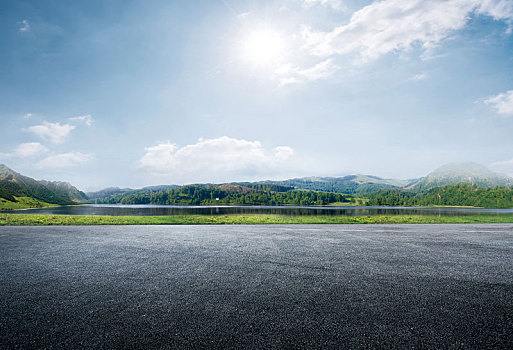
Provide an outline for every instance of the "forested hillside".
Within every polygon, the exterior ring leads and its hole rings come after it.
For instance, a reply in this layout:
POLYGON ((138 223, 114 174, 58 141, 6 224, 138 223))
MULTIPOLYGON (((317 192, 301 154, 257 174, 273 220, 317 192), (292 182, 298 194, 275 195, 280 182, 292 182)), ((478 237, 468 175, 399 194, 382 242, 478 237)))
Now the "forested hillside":
POLYGON ((209 185, 191 185, 168 189, 164 191, 160 191, 137 193, 120 194, 101 199, 96 199, 94 203, 111 204, 153 204, 176 205, 196 205, 219 204, 244 205, 326 205, 338 202, 349 202, 348 196, 338 193, 334 193, 299 190, 294 190, 290 187, 272 184, 267 185, 263 184, 251 184, 245 185, 235 184, 209 185))
MULTIPOLYGON (((290 187, 296 189, 341 193, 353 195, 362 195, 376 190, 388 188, 401 188, 410 182, 405 180, 385 179, 376 176, 364 175, 348 175, 350 176, 338 177, 312 177, 298 178, 280 181, 269 181, 257 182, 260 184, 276 184, 290 187)), ((240 184, 246 185, 249 183, 241 183, 240 184)))
POLYGON ((513 186, 513 178, 502 174, 496 173, 484 166, 473 162, 462 162, 446 164, 436 169, 427 175, 409 184, 404 188, 414 190, 418 192, 428 190, 432 188, 448 185, 452 185, 464 182, 486 188, 494 188, 498 186, 509 187, 513 186))
POLYGON ((39 181, 20 174, 16 172, 4 165, 0 164, 0 199, 2 199, 0 207, 9 209, 36 206, 42 206, 48 204, 75 204, 87 199, 84 193, 78 190, 67 182, 61 182, 39 181))
POLYGON ((113 187, 106 188, 102 190, 93 192, 87 192, 86 194, 88 198, 92 200, 109 197, 111 196, 122 195, 130 193, 135 193, 140 194, 166 190, 170 188, 180 187, 176 185, 159 185, 157 186, 149 186, 138 189, 125 188, 113 187))
MULTIPOLYGON (((327 177, 314 177, 275 181, 246 182, 219 184, 199 184, 182 186, 170 185, 153 186, 135 190, 127 188, 110 188, 89 194, 89 203, 108 204, 210 205, 217 204, 242 205, 312 205, 349 204, 387 206, 470 206, 492 208, 513 208, 513 191, 509 185, 513 180, 506 176, 494 173, 481 166, 469 162, 453 165, 447 165, 436 170, 425 177, 414 181, 386 179, 365 175, 353 175, 339 178, 327 177), (451 184, 462 178, 466 183, 451 184), (504 182, 505 186, 491 185, 504 182), (436 183, 444 184, 433 188, 436 183)), ((13 209, 42 206, 53 204, 61 205, 83 203, 88 198, 85 194, 66 182, 38 181, 13 171, 4 165, 0 165, 0 208, 13 209)))
POLYGON ((513 208, 513 189, 505 187, 485 188, 466 183, 454 184, 430 189, 426 192, 418 192, 406 190, 382 190, 369 194, 369 200, 368 205, 389 206, 468 206, 490 208, 513 208))

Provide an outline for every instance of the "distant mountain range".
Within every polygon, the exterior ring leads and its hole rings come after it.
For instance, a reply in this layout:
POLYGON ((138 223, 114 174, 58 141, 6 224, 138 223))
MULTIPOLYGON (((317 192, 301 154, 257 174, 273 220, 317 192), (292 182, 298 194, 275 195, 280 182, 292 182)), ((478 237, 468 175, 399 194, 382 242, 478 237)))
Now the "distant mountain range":
MULTIPOLYGON (((251 189, 251 191, 265 191, 271 189, 278 192, 285 192, 291 190, 307 190, 340 193, 363 197, 381 190, 391 189, 415 192, 426 192, 432 188, 461 183, 469 183, 483 188, 506 187, 513 187, 513 178, 508 176, 496 173, 477 163, 467 162, 447 164, 437 169, 422 178, 407 180, 387 179, 375 176, 358 174, 341 177, 308 177, 277 181, 239 182, 217 185, 219 190, 227 192, 239 192, 243 189, 251 189)), ((162 193, 169 189, 180 187, 176 185, 168 185, 152 186, 136 189, 113 187, 94 192, 85 193, 66 182, 45 181, 45 180, 38 181, 20 174, 0 164, 0 200, 5 201, 15 202, 20 198, 34 199, 43 203, 58 204, 71 204, 108 199, 121 199, 127 196, 134 196, 162 193)))
POLYGON ((432 188, 453 184, 464 183, 474 184, 479 187, 488 188, 492 188, 498 186, 502 186, 506 187, 513 186, 513 178, 508 176, 496 173, 479 164, 471 162, 464 162, 460 163, 451 163, 438 168, 424 177, 417 179, 404 180, 392 179, 386 179, 370 175, 363 175, 359 174, 342 177, 310 177, 298 178, 281 181, 263 181, 258 183, 270 183, 279 184, 292 187, 296 189, 305 189, 309 190, 333 192, 364 196, 369 193, 382 189, 403 189, 415 191, 426 191, 432 188))
POLYGON ((87 197, 92 200, 96 199, 125 194, 132 193, 147 193, 168 190, 166 189, 180 187, 177 185, 159 185, 155 186, 150 186, 144 187, 140 189, 122 188, 116 187, 110 187, 99 191, 91 192, 86 193, 87 197))
POLYGON ((74 204, 88 200, 86 195, 70 184, 66 182, 38 181, 29 177, 20 174, 0 163, 0 198, 5 203, 6 201, 16 203, 23 199, 29 199, 41 204, 74 204))
POLYGON ((432 172, 426 176, 408 184, 405 188, 417 191, 424 191, 436 187, 460 183, 469 183, 484 188, 491 188, 499 186, 508 187, 513 186, 513 178, 502 174, 495 173, 486 167, 476 163, 470 162, 464 162, 462 163, 453 163, 442 166, 432 172))
MULTIPOLYGON (((375 176, 358 174, 341 177, 310 177, 298 178, 280 181, 268 181, 256 182, 263 184, 277 184, 285 186, 289 186, 298 189, 331 192, 339 193, 363 195, 366 193, 386 188, 402 188, 411 183, 411 180, 406 180, 386 179, 375 176)), ((246 183, 238 183, 242 184, 246 183)))

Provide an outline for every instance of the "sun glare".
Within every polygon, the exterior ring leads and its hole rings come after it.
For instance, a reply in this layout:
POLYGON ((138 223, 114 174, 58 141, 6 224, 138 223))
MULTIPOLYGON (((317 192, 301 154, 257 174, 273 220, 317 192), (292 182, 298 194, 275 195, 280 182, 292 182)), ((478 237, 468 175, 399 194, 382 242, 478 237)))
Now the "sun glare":
POLYGON ((283 53, 283 41, 278 32, 267 29, 263 29, 251 32, 243 42, 243 52, 245 59, 256 65, 266 65, 266 66, 275 64, 281 57, 283 53))

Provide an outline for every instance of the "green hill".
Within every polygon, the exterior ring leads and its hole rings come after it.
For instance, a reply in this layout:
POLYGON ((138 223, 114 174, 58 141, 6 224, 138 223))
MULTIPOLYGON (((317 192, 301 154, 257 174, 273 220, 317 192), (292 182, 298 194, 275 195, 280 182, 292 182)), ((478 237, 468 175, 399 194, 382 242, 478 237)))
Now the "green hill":
POLYGON ((291 187, 297 189, 341 193, 353 195, 364 195, 370 192, 382 189, 391 188, 401 188, 409 184, 409 180, 385 179, 376 176, 356 174, 343 177, 311 177, 297 178, 280 181, 269 181, 257 182, 264 184, 277 184, 291 187))
POLYGON ((164 191, 168 189, 173 188, 180 187, 177 185, 158 185, 156 186, 149 186, 139 189, 124 188, 114 187, 105 188, 105 189, 93 192, 87 192, 86 195, 88 199, 92 200, 114 196, 120 195, 137 193, 137 194, 157 192, 160 191, 164 191))
POLYGON ((465 183, 461 183, 432 188, 424 192, 416 192, 409 190, 400 190, 392 189, 378 191, 370 194, 368 205, 377 206, 462 206, 492 208, 513 208, 513 189, 505 187, 497 187, 491 188, 479 187, 475 184, 465 183))
POLYGON ((51 181, 41 180, 40 183, 56 193, 57 194, 68 201, 75 202, 82 202, 88 200, 88 198, 84 192, 80 191, 69 183, 60 181, 51 181))
POLYGON ((317 191, 297 190, 291 187, 273 184, 253 184, 249 183, 245 185, 230 183, 220 185, 206 184, 190 185, 168 188, 167 190, 150 192, 141 190, 117 194, 104 198, 95 199, 95 203, 102 204, 150 204, 173 205, 210 205, 214 204, 245 205, 327 205, 335 203, 347 203, 351 200, 346 196, 339 193, 333 193, 317 191))
POLYGON ((462 205, 496 207, 510 207, 509 195, 513 179, 505 175, 498 174, 479 164, 467 162, 443 165, 423 178, 412 180, 387 179, 375 176, 358 174, 341 177, 307 177, 276 181, 243 182, 220 184, 202 184, 182 186, 154 186, 135 190, 129 189, 111 188, 88 194, 90 199, 97 203, 144 204, 178 204, 182 205, 219 204, 287 204, 310 205, 341 203, 365 204, 368 200, 371 205, 462 205), (333 197, 328 194, 342 194, 342 197, 333 197), (469 184, 468 188, 459 184, 469 184))
POLYGON ((78 203, 87 199, 86 195, 68 183, 62 182, 38 181, 16 172, 4 165, 0 163, 0 200, 1 198, 0 208, 13 209, 24 207, 43 206, 49 204, 56 204, 61 205, 78 203))
POLYGON ((499 186, 508 187, 513 185, 513 178, 500 174, 494 172, 479 164, 471 162, 464 162, 460 163, 455 163, 447 164, 435 170, 424 177, 412 183, 404 188, 416 191, 425 191, 437 187, 462 183, 467 183, 484 188, 493 188, 499 186))
POLYGON ((98 191, 92 192, 87 192, 87 197, 92 200, 100 198, 104 198, 116 195, 118 195, 135 191, 135 190, 128 188, 110 187, 98 191))

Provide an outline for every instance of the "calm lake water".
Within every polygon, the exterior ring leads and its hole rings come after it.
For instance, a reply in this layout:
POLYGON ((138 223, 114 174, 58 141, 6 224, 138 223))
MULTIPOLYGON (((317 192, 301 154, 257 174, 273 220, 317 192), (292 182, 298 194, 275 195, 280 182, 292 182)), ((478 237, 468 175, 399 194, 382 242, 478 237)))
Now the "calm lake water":
POLYGON ((345 206, 310 207, 292 206, 178 206, 156 205, 76 205, 74 206, 66 206, 8 211, 12 213, 66 215, 101 215, 124 216, 154 216, 195 214, 200 215, 258 214, 277 214, 298 216, 325 215, 364 216, 377 215, 425 215, 448 216, 460 216, 486 214, 513 215, 513 209, 490 209, 468 208, 428 207, 379 207, 345 206))

